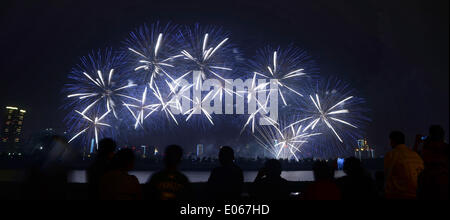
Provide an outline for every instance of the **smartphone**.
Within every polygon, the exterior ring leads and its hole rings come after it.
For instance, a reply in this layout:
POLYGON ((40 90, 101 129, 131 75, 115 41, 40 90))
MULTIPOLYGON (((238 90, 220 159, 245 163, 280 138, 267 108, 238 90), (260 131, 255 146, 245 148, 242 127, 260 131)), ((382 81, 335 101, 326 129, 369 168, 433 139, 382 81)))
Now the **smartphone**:
POLYGON ((290 195, 293 196, 299 196, 300 194, 300 192, 291 192, 290 195))

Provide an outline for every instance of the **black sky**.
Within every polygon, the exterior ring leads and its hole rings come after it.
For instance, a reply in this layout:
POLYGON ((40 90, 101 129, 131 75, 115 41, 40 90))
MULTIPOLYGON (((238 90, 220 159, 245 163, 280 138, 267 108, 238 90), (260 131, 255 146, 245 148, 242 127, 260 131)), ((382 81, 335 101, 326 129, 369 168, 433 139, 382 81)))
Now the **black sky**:
POLYGON ((61 89, 67 80, 67 74, 80 57, 100 48, 121 46, 121 42, 131 30, 140 25, 157 21, 187 24, 197 22, 222 26, 231 32, 233 42, 242 46, 245 54, 266 44, 283 45, 293 43, 306 49, 319 64, 322 75, 336 75, 349 82, 366 97, 373 121, 367 131, 370 142, 382 150, 387 146, 387 134, 394 129, 403 130, 408 136, 408 142, 411 143, 416 133, 426 133, 427 127, 432 123, 442 124, 447 132, 449 128, 448 8, 448 0, 370 1, 353 0, 341 1, 285 1, 281 0, 241 1, 236 0, 222 1, 116 1, 17 1, 2 1, 0 20, 0 46, 1 50, 0 69, 0 105, 18 105, 28 110, 24 130, 29 134, 36 130, 51 127, 63 129, 62 119, 65 114, 58 110, 62 103, 61 89))

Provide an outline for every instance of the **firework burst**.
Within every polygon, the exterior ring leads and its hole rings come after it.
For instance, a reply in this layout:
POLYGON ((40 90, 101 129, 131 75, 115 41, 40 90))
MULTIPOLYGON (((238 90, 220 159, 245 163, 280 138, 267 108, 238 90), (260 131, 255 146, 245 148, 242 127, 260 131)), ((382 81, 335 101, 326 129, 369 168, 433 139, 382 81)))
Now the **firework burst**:
POLYGON ((261 126, 257 128, 257 131, 254 136, 259 145, 264 148, 272 154, 274 158, 279 159, 292 159, 299 160, 299 154, 303 153, 302 149, 304 144, 309 142, 310 137, 316 136, 322 134, 320 133, 306 132, 302 130, 302 125, 298 123, 291 123, 283 121, 276 126, 261 126))
POLYGON ((133 67, 135 72, 141 73, 144 77, 144 83, 148 83, 152 87, 157 86, 157 81, 167 78, 173 81, 174 77, 169 73, 168 68, 174 68, 174 60, 182 56, 177 49, 176 41, 173 36, 176 26, 168 24, 163 26, 156 22, 149 27, 145 25, 130 33, 130 37, 125 42, 128 50, 131 54, 130 62, 133 67))
POLYGON ((273 83, 277 84, 279 95, 285 106, 287 105, 286 96, 291 93, 301 97, 303 96, 298 89, 302 78, 306 76, 308 72, 315 72, 314 63, 309 58, 304 51, 294 47, 289 47, 285 50, 278 48, 273 50, 270 46, 258 51, 256 59, 250 63, 250 68, 253 69, 255 74, 269 80, 273 83))
MULTIPOLYGON (((69 140, 69 144, 71 142, 81 135, 85 133, 89 133, 85 137, 92 137, 93 140, 95 140, 95 144, 98 150, 99 136, 101 139, 103 132, 104 134, 103 128, 107 127, 111 128, 111 125, 104 122, 105 117, 112 111, 110 110, 103 114, 95 114, 91 117, 86 116, 86 114, 75 110, 75 112, 81 116, 81 118, 82 122, 80 122, 82 129, 81 129, 69 140)), ((92 139, 90 138, 87 140, 92 139)))
POLYGON ((136 130, 139 126, 143 127, 144 121, 146 119, 153 113, 158 109, 159 105, 157 104, 148 104, 147 101, 147 86, 145 86, 143 93, 142 91, 141 99, 135 99, 136 104, 125 103, 125 101, 123 104, 129 111, 132 115, 135 120, 134 127, 136 130), (135 111, 131 110, 134 109, 135 111))
POLYGON ((369 121, 365 114, 362 98, 346 84, 336 80, 310 82, 318 69, 305 51, 292 46, 283 49, 267 47, 258 51, 253 60, 241 59, 239 50, 230 43, 229 34, 216 27, 209 26, 201 27, 197 24, 190 26, 162 25, 156 23, 150 26, 144 25, 131 32, 121 53, 116 54, 109 50, 92 54, 81 59, 81 63, 73 69, 69 76, 71 82, 65 86, 66 103, 65 107, 71 109, 66 117, 70 131, 73 135, 70 142, 82 139, 98 146, 98 140, 110 131, 113 138, 115 131, 122 131, 121 126, 136 131, 139 127, 146 128, 149 124, 162 133, 169 133, 165 128, 188 129, 194 128, 199 132, 204 128, 219 125, 218 130, 226 128, 242 133, 247 130, 260 145, 272 153, 275 158, 293 159, 297 160, 302 157, 307 146, 313 146, 313 151, 320 149, 321 155, 334 156, 347 153, 354 141, 362 136, 361 128, 369 121), (278 120, 278 113, 284 118, 287 114, 296 116, 294 120, 278 120), (246 68, 242 75, 237 75, 237 69, 246 68), (283 103, 278 105, 279 97, 283 103))
POLYGON ((205 116, 212 125, 214 125, 211 114, 210 114, 204 106, 204 105, 208 99, 213 93, 213 91, 210 91, 203 99, 197 98, 199 97, 194 97, 194 99, 190 99, 193 105, 194 106, 183 114, 186 115, 187 115, 186 120, 187 122, 194 114, 201 113, 199 114, 204 114, 205 116))
POLYGON ((98 111, 111 111, 117 119, 118 117, 116 108, 118 103, 125 99, 134 99, 132 96, 128 95, 128 89, 137 86, 130 80, 125 80, 122 66, 123 64, 123 57, 119 55, 113 55, 112 50, 110 49, 103 52, 99 51, 81 59, 81 63, 73 69, 69 77, 74 81, 67 85, 67 98, 71 99, 72 106, 83 106, 82 114, 86 114, 90 110, 94 108, 98 111))
MULTIPOLYGON (((258 101, 257 95, 260 91, 261 92, 271 91, 265 88, 270 84, 268 83, 263 83, 257 84, 256 80, 256 76, 257 74, 255 73, 252 79, 251 84, 246 90, 237 91, 237 94, 243 94, 243 95, 247 94, 246 96, 248 107, 254 99, 255 103, 256 101, 256 111, 250 114, 246 122, 242 128, 241 130, 241 134, 242 134, 246 127, 250 124, 251 124, 251 129, 252 133, 254 133, 255 125, 255 121, 257 116, 260 116, 270 120, 270 118, 265 116, 267 112, 267 106, 269 99, 268 99, 263 103, 261 103, 259 99, 258 101)), ((272 125, 276 125, 276 122, 273 122, 272 125)))
MULTIPOLYGON (((356 140, 363 137, 362 130, 369 120, 365 114, 367 111, 364 107, 364 99, 360 98, 354 89, 350 88, 349 84, 343 82, 334 78, 316 82, 316 86, 310 89, 310 93, 305 98, 301 100, 301 110, 303 118, 294 123, 301 124, 305 124, 303 131, 314 131, 326 134, 324 138, 329 140, 325 143, 329 149, 333 145, 336 149, 337 154, 344 154, 351 149, 349 145, 355 144, 356 140)), ((321 141, 317 141, 318 146, 321 141)))
POLYGON ((228 34, 222 31, 221 28, 209 27, 201 28, 199 24, 195 24, 194 26, 185 26, 184 30, 179 32, 179 40, 183 43, 184 47, 181 53, 186 61, 186 66, 192 74, 196 71, 200 71, 200 73, 193 82, 197 90, 201 85, 201 81, 207 78, 215 78, 224 83, 230 83, 225 79, 224 74, 231 73, 233 69, 232 70, 230 59, 234 57, 231 46, 228 42, 229 40, 228 34))

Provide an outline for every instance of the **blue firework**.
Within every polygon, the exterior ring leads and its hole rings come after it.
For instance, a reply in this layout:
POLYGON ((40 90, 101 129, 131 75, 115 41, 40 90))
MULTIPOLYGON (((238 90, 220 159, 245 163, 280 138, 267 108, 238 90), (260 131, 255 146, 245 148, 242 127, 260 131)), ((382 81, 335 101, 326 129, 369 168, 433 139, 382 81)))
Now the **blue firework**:
POLYGON ((70 110, 66 120, 71 136, 70 142, 78 141, 84 145, 96 146, 101 137, 125 138, 133 132, 138 133, 148 132, 156 135, 179 132, 184 129, 196 129, 198 134, 205 132, 218 133, 223 129, 236 130, 237 137, 245 132, 247 136, 264 135, 261 129, 266 129, 266 137, 271 137, 268 143, 260 140, 260 144, 267 144, 276 157, 301 159, 305 154, 326 157, 342 156, 349 155, 356 140, 363 137, 363 129, 369 121, 363 99, 348 84, 336 79, 318 80, 311 78, 318 73, 318 69, 311 57, 303 50, 291 45, 284 48, 266 47, 258 51, 255 57, 250 60, 242 59, 239 51, 230 41, 230 34, 217 27, 195 24, 190 26, 162 25, 158 22, 151 25, 144 25, 131 32, 125 42, 125 50, 115 54, 111 49, 96 52, 82 58, 80 62, 69 75, 70 82, 65 86, 66 103, 65 108, 70 110), (274 121, 269 115, 270 109, 275 103, 281 120, 274 121), (233 105, 233 112, 225 111, 224 107, 233 105), (221 108, 211 108, 212 101, 221 108), (284 120, 289 115, 297 120, 284 120), (260 125, 260 120, 265 120, 267 125, 260 125), (279 99, 284 104, 277 104, 279 99), (240 79, 244 82, 233 82, 240 79))
POLYGON ((70 83, 66 84, 65 91, 68 101, 68 107, 72 109, 76 107, 83 115, 92 110, 103 112, 110 111, 117 118, 119 117, 117 113, 121 107, 122 100, 127 99, 135 99, 128 94, 128 90, 137 85, 126 77, 126 74, 123 70, 124 61, 122 55, 113 53, 111 49, 102 51, 100 50, 85 57, 81 57, 81 63, 74 67, 69 75, 70 83))
POLYGON ((70 141, 81 140, 80 142, 84 145, 92 142, 97 145, 98 138, 106 134, 113 136, 115 126, 121 121, 122 103, 125 100, 130 100, 135 99, 129 93, 129 89, 136 86, 126 75, 124 71, 124 59, 123 55, 113 52, 110 48, 105 50, 99 50, 81 58, 79 64, 74 67, 68 76, 70 81, 65 87, 64 92, 66 96, 66 103, 65 108, 69 110, 69 114, 65 118, 71 137, 70 141))

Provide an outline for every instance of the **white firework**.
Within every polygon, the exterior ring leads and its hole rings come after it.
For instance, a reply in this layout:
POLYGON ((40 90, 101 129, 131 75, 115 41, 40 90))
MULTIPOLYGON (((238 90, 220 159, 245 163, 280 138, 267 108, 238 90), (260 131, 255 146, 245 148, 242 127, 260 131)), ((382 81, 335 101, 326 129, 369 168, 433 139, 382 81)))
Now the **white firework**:
POLYGON ((171 56, 167 58, 161 58, 159 55, 159 51, 162 46, 163 34, 164 33, 160 33, 153 48, 153 53, 145 54, 136 49, 129 47, 128 49, 135 54, 142 58, 138 61, 141 65, 137 66, 134 70, 137 71, 142 69, 146 71, 150 71, 150 82, 149 84, 152 89, 156 85, 155 80, 160 76, 165 76, 172 80, 174 80, 164 68, 169 67, 175 67, 170 62, 179 57, 182 57, 182 55, 177 55, 171 56))
POLYGON ((175 81, 171 83, 166 81, 167 85, 169 86, 170 92, 168 96, 169 97, 171 97, 167 104, 173 107, 179 111, 182 112, 182 105, 180 101, 182 98, 189 99, 189 97, 185 96, 184 93, 194 86, 192 84, 186 85, 181 86, 177 81, 175 81))
MULTIPOLYGON (((253 98, 257 104, 257 108, 256 111, 250 114, 246 122, 241 130, 241 134, 247 126, 251 123, 251 129, 253 134, 254 132, 256 116, 260 115, 261 116, 265 119, 273 126, 274 126, 278 123, 272 119, 271 118, 266 116, 267 112, 267 106, 269 99, 267 98, 265 103, 261 103, 257 98, 257 94, 260 92, 264 92, 269 91, 269 90, 265 89, 268 84, 269 86, 269 83, 262 83, 258 85, 256 83, 256 74, 254 74, 251 85, 247 89, 247 91, 237 91, 238 95, 240 93, 247 93, 247 103, 250 104, 253 98)), ((270 96, 270 92, 273 92, 271 90, 268 95, 270 96)))
POLYGON ((210 73, 216 77, 226 82, 229 81, 224 78, 218 73, 216 72, 217 70, 224 71, 232 71, 232 69, 224 66, 216 66, 212 60, 214 56, 217 52, 228 40, 228 38, 224 38, 221 42, 214 46, 208 46, 208 39, 209 35, 210 34, 206 33, 203 38, 201 53, 197 56, 193 54, 196 54, 187 50, 182 50, 181 53, 184 57, 186 59, 195 63, 196 68, 191 71, 198 70, 201 72, 194 81, 195 88, 198 89, 201 81, 207 79, 207 73, 210 73))
POLYGON ((105 113, 99 117, 97 115, 92 118, 90 118, 83 113, 76 110, 74 111, 83 117, 81 118, 83 119, 89 124, 83 129, 82 129, 68 141, 69 143, 76 139, 79 136, 84 133, 88 132, 89 130, 93 130, 95 139, 95 143, 98 150, 98 142, 100 129, 103 127, 110 127, 112 126, 108 124, 101 121, 112 111, 110 110, 109 110, 105 113))
POLYGON ((267 67, 266 65, 261 72, 255 71, 254 73, 265 78, 269 79, 275 84, 278 86, 278 92, 285 106, 287 104, 285 97, 286 95, 286 90, 291 92, 299 96, 303 97, 303 95, 288 85, 293 78, 301 77, 306 75, 303 68, 293 68, 298 65, 284 65, 290 68, 282 67, 279 65, 285 61, 279 59, 283 59, 277 56, 278 51, 273 51, 273 55, 270 57, 271 62, 267 63, 267 67))
POLYGON ((91 108, 104 99, 106 106, 107 111, 111 110, 116 118, 118 118, 115 107, 116 107, 115 101, 120 100, 117 98, 122 97, 135 100, 136 99, 123 93, 127 89, 137 85, 129 81, 127 85, 116 86, 119 84, 113 81, 114 69, 110 69, 109 73, 106 79, 103 77, 103 73, 99 70, 97 70, 97 74, 98 78, 95 78, 85 72, 82 73, 88 80, 90 84, 89 88, 93 92, 74 93, 67 96, 69 98, 76 97, 82 100, 94 100, 88 104, 86 108, 80 113, 84 114, 87 113, 91 108))
POLYGON ((297 153, 302 153, 302 147, 306 142, 307 144, 310 137, 319 135, 322 133, 309 133, 302 131, 302 125, 296 124, 291 124, 281 130, 279 126, 262 126, 257 128, 257 134, 253 134, 256 140, 261 146, 267 150, 277 159, 291 159, 293 158, 298 161, 299 159, 297 153))
POLYGON ((338 139, 342 143, 344 142, 337 132, 333 125, 335 123, 343 124, 354 128, 358 128, 358 127, 343 119, 338 117, 342 117, 351 112, 347 109, 343 108, 344 104, 348 101, 354 97, 352 96, 347 97, 339 101, 335 104, 333 103, 329 103, 325 106, 320 102, 319 95, 315 93, 315 98, 311 95, 309 96, 312 103, 316 111, 312 113, 312 115, 296 122, 299 123, 309 121, 309 124, 303 129, 304 131, 311 130, 315 129, 319 123, 324 123, 333 133, 338 139), (330 106, 332 107, 325 107, 330 106))
POLYGON ((214 124, 212 118, 212 117, 204 107, 203 109, 203 105, 206 100, 208 100, 208 97, 211 96, 213 91, 210 91, 202 100, 197 97, 194 98, 194 100, 190 99, 188 99, 192 102, 193 106, 193 107, 184 113, 184 115, 188 115, 186 119, 186 121, 187 121, 191 118, 193 114, 197 114, 197 112, 201 112, 200 113, 205 115, 205 116, 213 126, 214 124))
POLYGON ((171 112, 171 108, 174 108, 181 112, 182 112, 182 106, 180 102, 181 97, 189 98, 185 96, 182 94, 191 87, 190 85, 184 86, 177 91, 177 85, 175 85, 176 82, 171 83, 167 81, 166 82, 169 87, 170 91, 169 96, 168 94, 167 98, 161 93, 158 87, 151 88, 155 97, 156 97, 159 103, 155 105, 160 109, 160 111, 164 112, 167 118, 171 118, 178 126, 178 122, 175 117, 172 111, 171 112))
POLYGON ((256 116, 260 116, 260 120, 263 119, 267 120, 270 124, 272 126, 276 126, 279 124, 276 121, 267 116, 266 117, 267 111, 267 104, 263 105, 265 106, 259 106, 256 111, 250 114, 240 133, 242 134, 247 126, 251 123, 251 129, 253 134, 255 129, 256 116))
POLYGON ((228 81, 224 81, 224 83, 219 85, 218 84, 218 88, 211 99, 215 99, 218 96, 221 103, 223 99, 223 96, 225 93, 231 95, 231 97, 234 93, 237 96, 241 97, 243 96, 238 93, 239 92, 235 92, 231 89, 227 88, 227 86, 225 84, 231 83, 228 81))
POLYGON ((159 105, 157 104, 147 104, 147 87, 145 87, 142 95, 140 100, 137 100, 138 104, 131 104, 123 103, 132 115, 134 117, 135 121, 135 122, 134 126, 136 130, 138 126, 142 127, 145 119, 147 118, 158 109, 159 105), (132 108, 136 109, 136 113, 131 109, 132 108))

